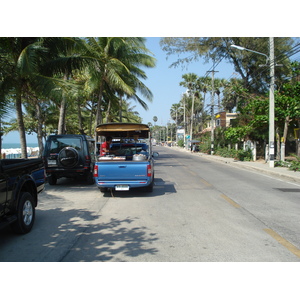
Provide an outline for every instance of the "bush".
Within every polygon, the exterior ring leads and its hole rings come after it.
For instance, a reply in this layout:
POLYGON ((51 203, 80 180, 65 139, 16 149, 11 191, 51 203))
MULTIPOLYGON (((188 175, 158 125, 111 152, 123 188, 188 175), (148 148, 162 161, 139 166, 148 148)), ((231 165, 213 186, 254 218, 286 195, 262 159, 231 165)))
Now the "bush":
POLYGON ((297 160, 283 161, 279 161, 275 162, 275 166, 278 167, 287 167, 289 170, 294 171, 300 171, 300 157, 293 155, 296 159, 297 160))
POLYGON ((300 157, 299 157, 295 155, 292 155, 297 159, 290 162, 289 170, 296 171, 300 171, 300 157))
POLYGON ((252 159, 252 151, 249 149, 245 150, 238 150, 237 153, 237 158, 241 161, 251 161, 252 159))
POLYGON ((237 160, 244 161, 251 161, 252 159, 252 153, 250 149, 246 150, 239 150, 224 148, 218 148, 217 150, 216 148, 215 154, 220 156, 225 157, 233 158, 237 160))
POLYGON ((184 139, 183 141, 182 139, 178 141, 178 146, 180 147, 184 147, 184 139))

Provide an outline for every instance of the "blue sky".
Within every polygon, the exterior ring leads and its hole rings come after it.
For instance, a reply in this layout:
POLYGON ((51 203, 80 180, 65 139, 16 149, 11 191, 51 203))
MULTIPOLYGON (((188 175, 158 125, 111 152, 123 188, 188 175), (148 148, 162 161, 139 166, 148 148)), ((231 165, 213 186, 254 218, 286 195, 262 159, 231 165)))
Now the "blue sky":
MULTIPOLYGON (((182 75, 188 73, 194 73, 201 77, 206 75, 206 72, 212 68, 212 63, 208 63, 204 64, 203 61, 194 62, 188 65, 170 68, 169 66, 175 61, 177 60, 177 56, 169 56, 168 59, 166 53, 162 50, 159 44, 160 38, 158 37, 148 37, 146 44, 147 48, 152 52, 157 60, 157 64, 155 68, 146 70, 148 79, 145 82, 146 86, 150 88, 154 96, 152 103, 147 103, 150 110, 146 111, 137 105, 136 108, 140 115, 143 119, 143 123, 153 122, 153 115, 158 117, 157 125, 165 125, 170 118, 170 109, 173 103, 179 103, 182 94, 187 90, 179 85, 182 80, 182 75)), ((215 78, 222 78, 229 79, 234 73, 232 65, 222 62, 214 69, 219 72, 215 74, 215 78)), ((181 57, 189 56, 187 55, 182 55, 181 57)))

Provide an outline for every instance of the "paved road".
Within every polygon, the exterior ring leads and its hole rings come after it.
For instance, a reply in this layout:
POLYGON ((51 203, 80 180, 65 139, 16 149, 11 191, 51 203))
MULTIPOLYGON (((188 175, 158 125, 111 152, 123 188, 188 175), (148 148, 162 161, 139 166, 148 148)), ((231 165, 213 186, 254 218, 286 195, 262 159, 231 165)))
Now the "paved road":
POLYGON ((290 183, 248 170, 239 169, 194 155, 165 147, 156 147, 161 156, 156 160, 154 192, 150 194, 139 192, 111 193, 101 194, 95 186, 89 186, 79 182, 61 179, 56 186, 48 186, 40 198, 35 225, 31 233, 24 236, 16 236, 8 229, 0 233, 0 261, 91 261, 178 262, 260 261, 285 262, 300 261, 300 247, 299 200, 300 184, 290 183))

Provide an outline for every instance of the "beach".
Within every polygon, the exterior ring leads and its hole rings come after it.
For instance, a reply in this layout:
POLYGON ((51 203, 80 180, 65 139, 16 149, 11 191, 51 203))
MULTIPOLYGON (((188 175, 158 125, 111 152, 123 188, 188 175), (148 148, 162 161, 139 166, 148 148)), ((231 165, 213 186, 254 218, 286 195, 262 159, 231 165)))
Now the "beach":
MULTIPOLYGON (((21 156, 21 148, 20 144, 15 143, 11 143, 9 144, 3 144, 2 147, 1 152, 3 157, 4 155, 6 159, 12 158, 20 158, 21 156)), ((35 143, 33 144, 28 144, 27 151, 27 153, 28 157, 37 156, 39 155, 39 147, 35 143)))

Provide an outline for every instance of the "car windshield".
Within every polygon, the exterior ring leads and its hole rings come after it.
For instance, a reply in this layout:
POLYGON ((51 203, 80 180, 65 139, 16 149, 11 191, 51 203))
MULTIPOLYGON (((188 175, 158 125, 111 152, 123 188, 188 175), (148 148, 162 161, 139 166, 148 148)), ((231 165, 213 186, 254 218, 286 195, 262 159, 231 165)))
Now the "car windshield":
POLYGON ((71 147, 79 151, 81 150, 81 142, 79 138, 67 138, 63 137, 65 138, 55 138, 51 140, 50 147, 50 153, 52 154, 59 153, 63 148, 67 147, 71 147))

